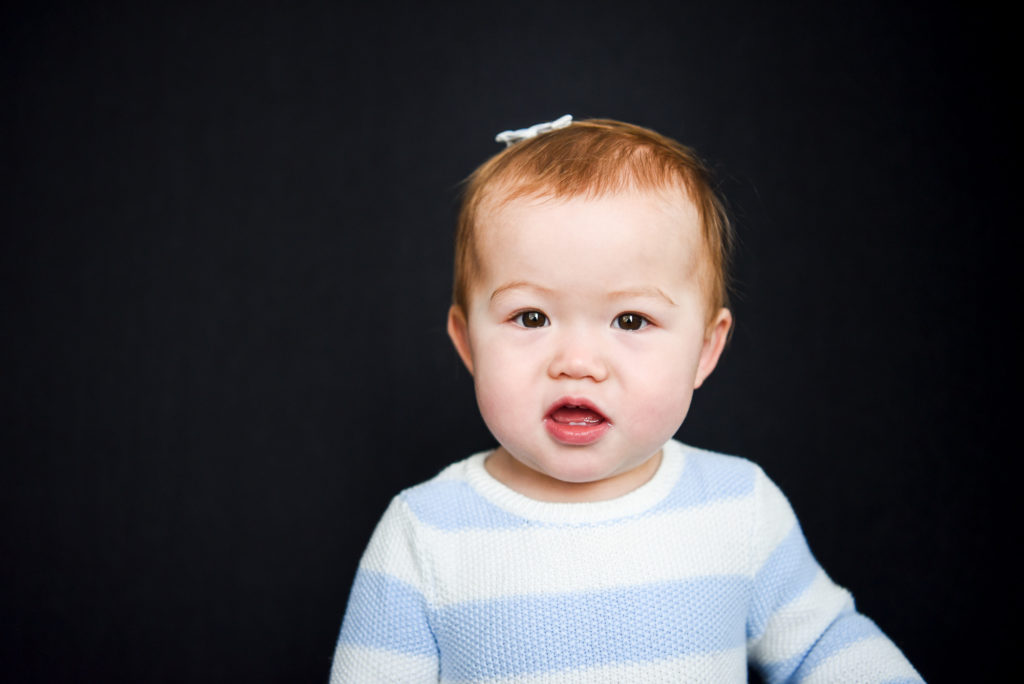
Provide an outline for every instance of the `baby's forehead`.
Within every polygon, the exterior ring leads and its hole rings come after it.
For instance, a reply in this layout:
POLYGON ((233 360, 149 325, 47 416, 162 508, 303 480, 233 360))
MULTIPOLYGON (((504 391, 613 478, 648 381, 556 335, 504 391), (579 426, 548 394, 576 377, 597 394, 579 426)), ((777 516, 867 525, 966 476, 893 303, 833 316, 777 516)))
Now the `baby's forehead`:
POLYGON ((551 192, 524 192, 519 189, 504 189, 485 195, 481 202, 477 216, 475 241, 479 245, 484 245, 494 240, 496 233, 502 233, 500 227, 512 227, 527 214, 534 213, 538 210, 550 212, 568 220, 604 211, 612 204, 618 211, 634 211, 640 214, 656 213, 666 217, 674 224, 678 224, 684 237, 689 237, 693 228, 697 227, 696 239, 702 233, 700 212, 683 186, 651 189, 639 189, 629 188, 615 192, 596 193, 567 196, 559 196, 551 192))
POLYGON ((664 264, 684 278, 695 272, 707 275, 713 268, 696 206, 682 193, 630 191, 590 196, 560 198, 550 195, 504 198, 479 216, 475 254, 477 275, 484 279, 523 270, 556 278, 571 264, 578 264, 580 259, 588 260, 594 272, 611 273, 621 266, 639 274, 655 263, 664 264), (555 261, 545 256, 560 255, 555 261))

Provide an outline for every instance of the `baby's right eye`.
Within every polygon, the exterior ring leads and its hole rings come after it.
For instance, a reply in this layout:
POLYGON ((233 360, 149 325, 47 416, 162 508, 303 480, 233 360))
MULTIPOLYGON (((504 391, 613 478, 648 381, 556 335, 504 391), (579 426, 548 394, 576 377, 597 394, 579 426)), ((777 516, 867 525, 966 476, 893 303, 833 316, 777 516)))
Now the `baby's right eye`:
POLYGON ((533 310, 518 313, 513 320, 520 325, 527 328, 537 328, 546 326, 549 322, 547 316, 541 312, 533 310))

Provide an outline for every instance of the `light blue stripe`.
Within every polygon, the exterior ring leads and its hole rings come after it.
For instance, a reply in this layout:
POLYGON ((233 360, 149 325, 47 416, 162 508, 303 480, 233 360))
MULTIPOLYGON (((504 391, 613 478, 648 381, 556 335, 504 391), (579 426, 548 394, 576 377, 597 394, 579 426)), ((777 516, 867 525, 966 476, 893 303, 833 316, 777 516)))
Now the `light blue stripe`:
POLYGON ((652 515, 671 510, 701 506, 716 501, 748 496, 753 492, 756 475, 756 468, 752 463, 741 458, 688 448, 683 472, 676 485, 667 497, 651 510, 652 515))
POLYGON ((782 662, 765 665, 763 671, 766 681, 777 682, 789 681, 791 677, 797 682, 809 675, 814 669, 832 656, 853 644, 864 639, 880 636, 884 636, 880 629, 869 619, 851 610, 840 615, 828 628, 808 652, 782 662))
POLYGON ((829 658, 853 644, 864 639, 884 636, 881 630, 868 618, 851 610, 844 613, 834 621, 814 645, 813 649, 804 660, 795 674, 799 677, 805 676, 829 658))
POLYGON ((356 574, 338 642, 383 649, 409 654, 437 656, 437 646, 427 621, 426 603, 424 597, 412 586, 386 574, 359 569, 356 574))
POLYGON ((749 590, 749 578, 723 576, 583 593, 521 596, 458 604, 439 610, 434 620, 441 656, 442 678, 460 681, 473 681, 494 677, 518 677, 538 673, 564 671, 616 663, 642 663, 692 654, 713 653, 741 646, 745 643, 746 602, 749 590))
POLYGON ((482 497, 466 482, 461 481, 450 480, 428 482, 405 491, 401 495, 417 519, 429 526, 448 531, 467 529, 487 529, 523 527, 529 524, 527 520, 513 515, 495 506, 482 497))
MULTIPOLYGON (((448 532, 469 529, 500 529, 517 528, 540 524, 509 513, 492 504, 474 490, 468 482, 457 480, 429 481, 407 490, 400 495, 420 522, 448 532)), ((671 510, 700 506, 716 501, 747 496, 753 492, 756 470, 753 464, 745 459, 692 449, 688 453, 682 476, 667 497, 648 512, 655 515, 671 510)), ((608 520, 597 524, 608 525, 608 520)))
POLYGON ((748 636, 753 639, 762 635, 771 616, 778 608, 787 604, 805 592, 818 573, 819 567, 809 549, 798 525, 794 525, 793 529, 772 553, 764 565, 755 576, 753 588, 748 636))

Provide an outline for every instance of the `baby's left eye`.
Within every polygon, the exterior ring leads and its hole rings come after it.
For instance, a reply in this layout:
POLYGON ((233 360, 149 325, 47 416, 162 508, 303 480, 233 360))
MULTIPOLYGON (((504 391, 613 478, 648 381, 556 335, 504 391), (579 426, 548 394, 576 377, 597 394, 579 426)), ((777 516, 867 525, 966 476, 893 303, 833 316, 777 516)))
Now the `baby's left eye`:
POLYGON ((622 313, 615 318, 613 322, 613 327, 629 331, 635 331, 645 327, 650 324, 650 321, 640 314, 632 313, 622 313))

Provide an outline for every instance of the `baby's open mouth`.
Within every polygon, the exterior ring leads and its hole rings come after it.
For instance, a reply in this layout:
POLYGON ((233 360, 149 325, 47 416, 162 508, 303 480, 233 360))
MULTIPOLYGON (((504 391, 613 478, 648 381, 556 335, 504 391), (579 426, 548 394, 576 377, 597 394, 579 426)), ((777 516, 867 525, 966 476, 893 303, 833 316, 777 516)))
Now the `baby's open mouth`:
POLYGON ((578 426, 586 426, 599 424, 605 420, 604 416, 589 408, 575 405, 564 405, 557 408, 550 413, 551 419, 558 423, 565 425, 578 426))
POLYGON ((565 398, 552 407, 546 415, 544 423, 549 434, 558 442, 572 446, 585 446, 598 442, 611 427, 611 421, 587 401, 573 398, 565 398))

